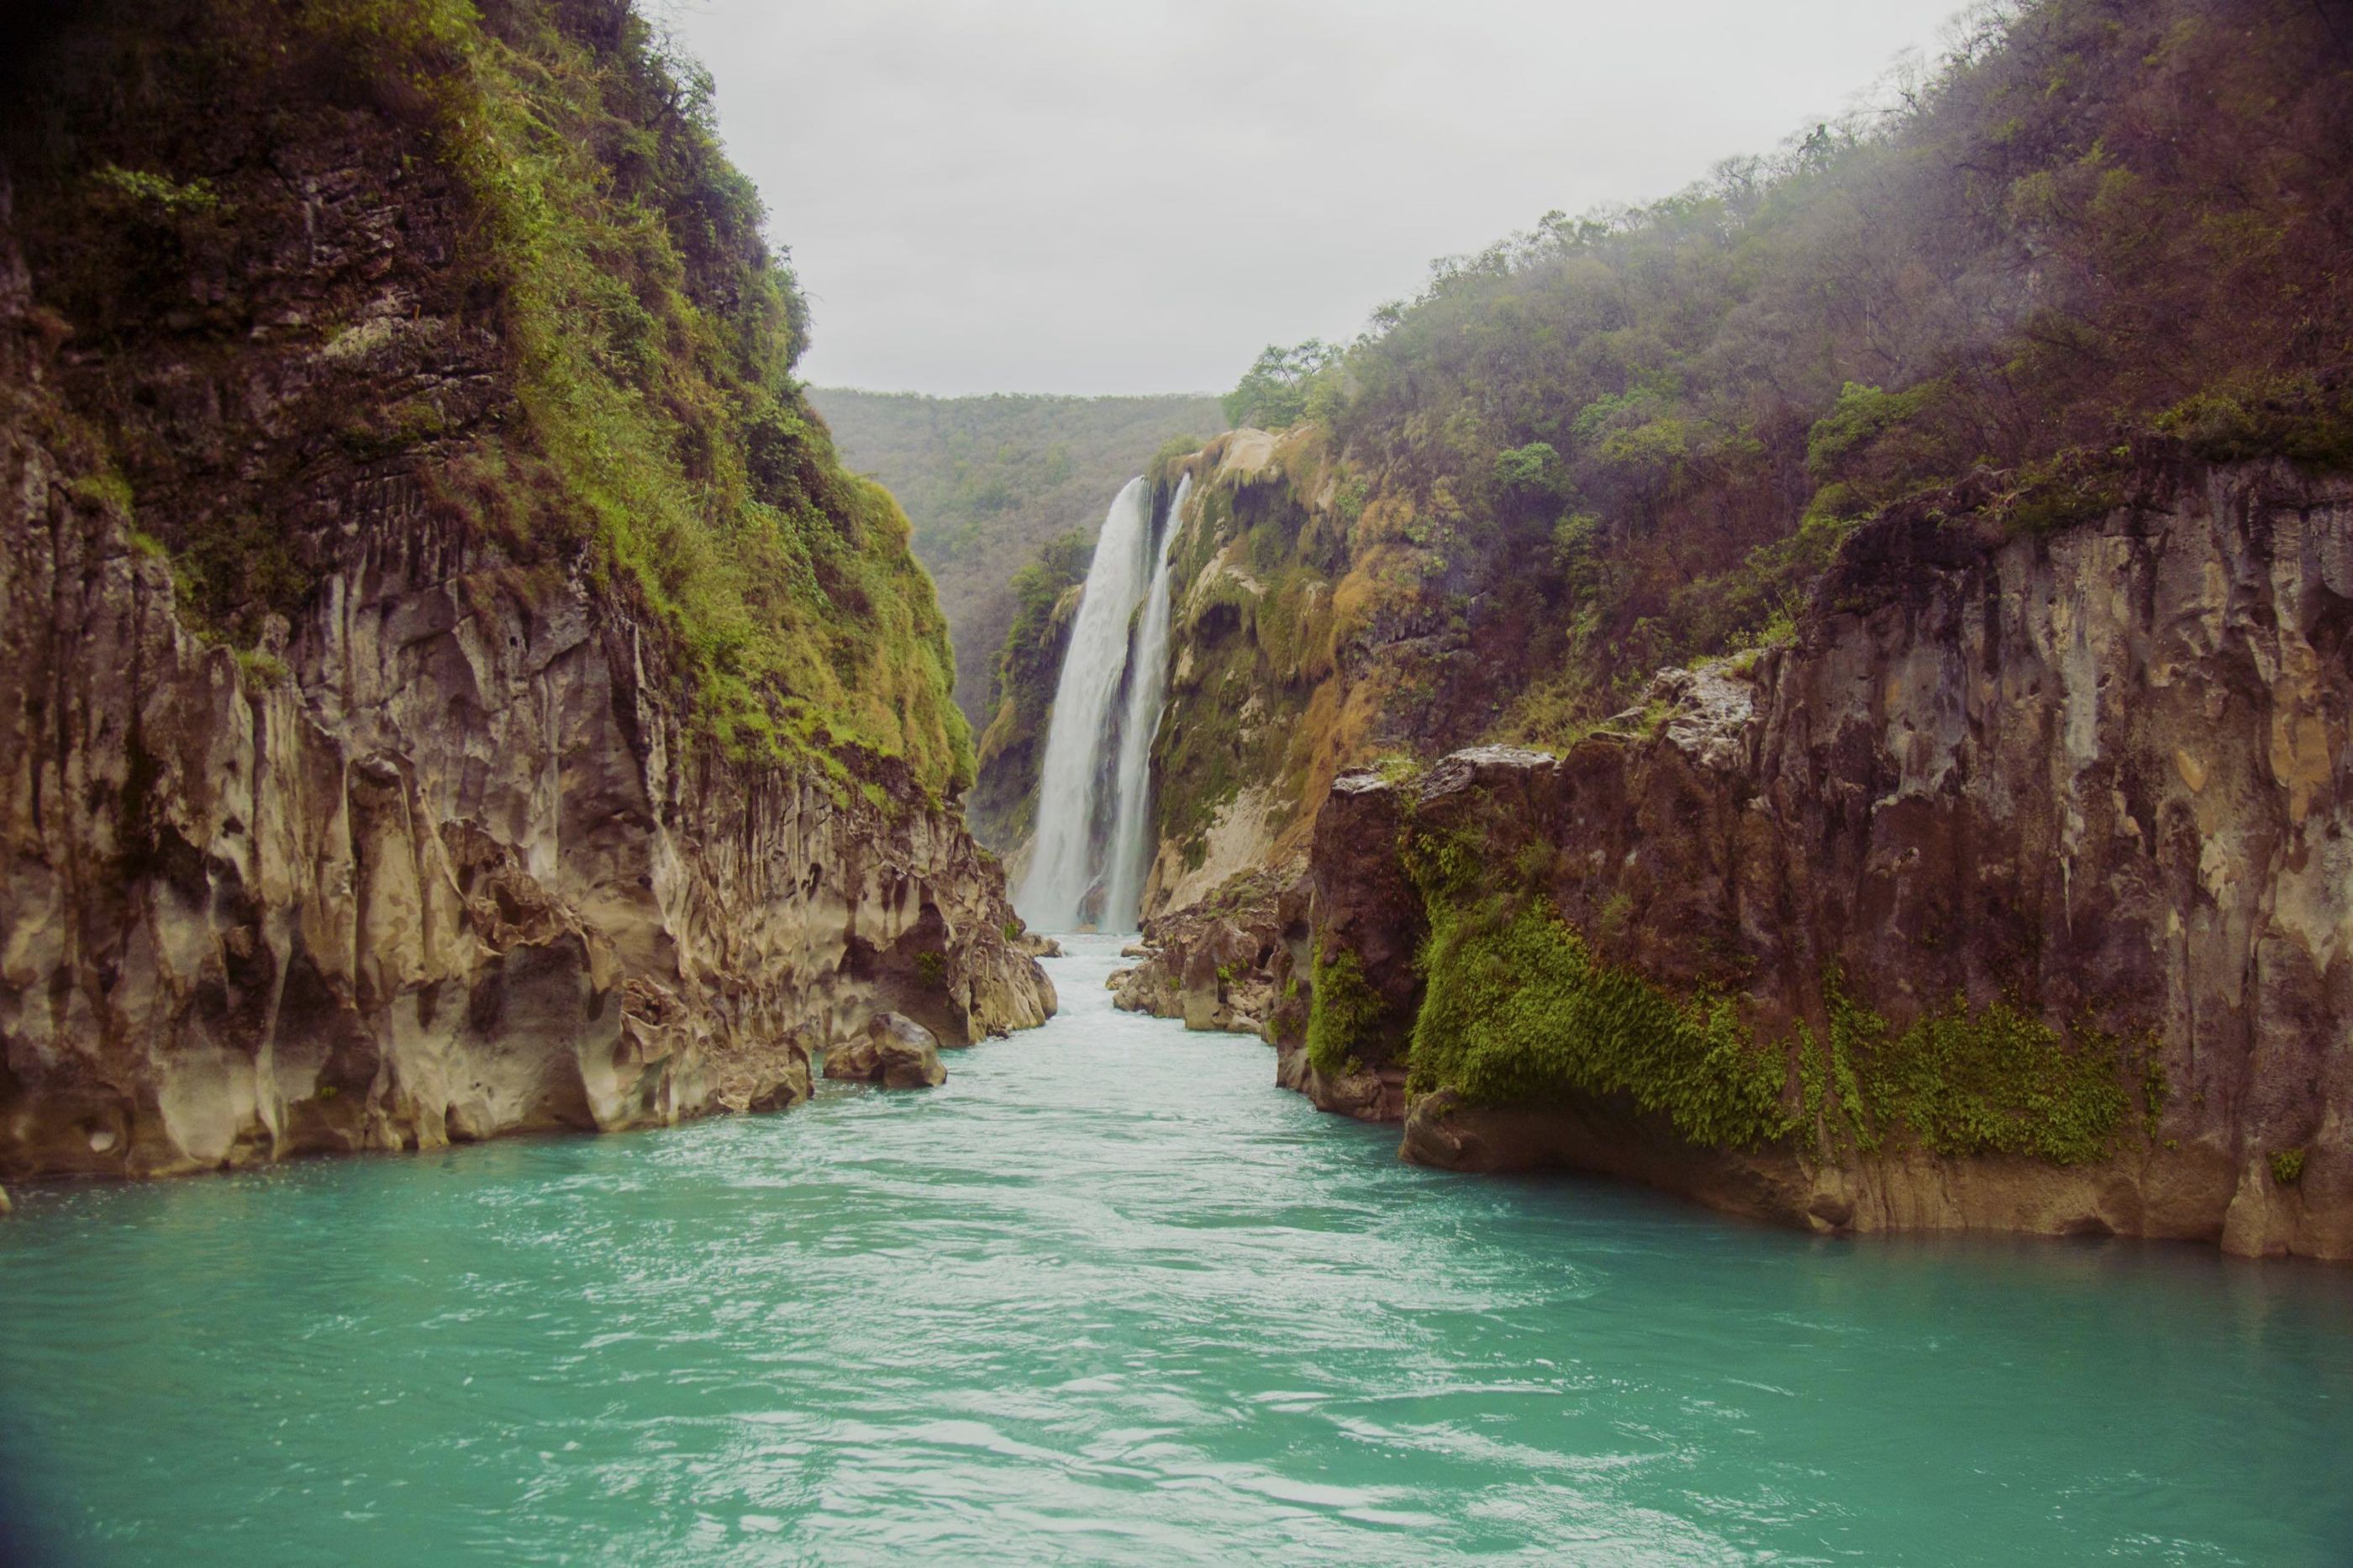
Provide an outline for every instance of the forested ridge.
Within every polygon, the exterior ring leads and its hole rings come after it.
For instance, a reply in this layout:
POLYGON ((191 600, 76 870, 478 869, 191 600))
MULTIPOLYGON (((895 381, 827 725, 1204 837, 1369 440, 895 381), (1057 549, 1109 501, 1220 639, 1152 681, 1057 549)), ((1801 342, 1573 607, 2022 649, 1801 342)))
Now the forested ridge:
MULTIPOLYGON (((1780 638, 1839 541, 1860 521, 1898 504, 1997 515, 2014 530, 2053 530, 2133 500, 2153 468, 2178 458, 2279 456, 2319 470, 2353 466, 2353 20, 2302 0, 2043 0, 1977 5, 1956 20, 1944 56, 1900 65, 1862 107, 1764 155, 1729 158, 1685 191, 1647 206, 1546 218, 1475 255, 1440 261, 1419 294, 1383 308, 1354 344, 1270 349, 1225 402, 1236 423, 1312 431, 1332 484, 1328 505, 1234 502, 1275 534, 1250 546, 1260 578, 1346 579, 1334 646, 1366 651, 1418 627, 1380 742, 1445 747, 1478 735, 1556 743, 1621 708, 1661 666, 1780 638)), ((1273 580, 1261 616, 1287 591, 1273 580)))

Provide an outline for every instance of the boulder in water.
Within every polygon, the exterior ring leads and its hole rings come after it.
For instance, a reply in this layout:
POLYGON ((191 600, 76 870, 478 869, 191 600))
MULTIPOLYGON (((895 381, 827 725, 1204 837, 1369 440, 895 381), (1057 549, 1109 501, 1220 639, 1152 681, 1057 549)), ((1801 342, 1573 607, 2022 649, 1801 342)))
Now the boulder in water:
POLYGON ((730 1059, 723 1071, 720 1091, 721 1102, 732 1110, 767 1112, 788 1109, 807 1100, 811 1091, 811 1048, 807 1031, 797 1027, 758 1048, 749 1049, 730 1059))
POLYGON ((827 1049, 823 1076, 831 1079, 873 1083, 892 1089, 937 1087, 948 1076, 940 1058, 937 1039, 930 1030, 902 1015, 885 1011, 871 1017, 863 1034, 827 1049))

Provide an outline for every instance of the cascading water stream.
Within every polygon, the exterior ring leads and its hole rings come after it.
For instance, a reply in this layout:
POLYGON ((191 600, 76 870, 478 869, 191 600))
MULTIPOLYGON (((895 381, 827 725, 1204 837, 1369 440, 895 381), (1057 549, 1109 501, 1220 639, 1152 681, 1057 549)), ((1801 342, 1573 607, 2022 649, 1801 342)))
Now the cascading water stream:
POLYGON ((1170 580, 1175 542, 1191 479, 1181 477, 1168 508, 1155 554, 1155 563, 1129 658, 1128 700, 1120 734, 1119 756, 1115 774, 1115 811, 1108 854, 1104 922, 1133 922, 1136 917, 1149 859, 1150 754, 1165 700, 1172 615, 1170 580))
POLYGON ((1091 923, 1111 930, 1133 927, 1148 864, 1150 750, 1165 699, 1171 623, 1171 552, 1190 479, 1181 479, 1160 531, 1152 529, 1148 489, 1142 479, 1132 480, 1116 497, 1100 535, 1057 686, 1039 788, 1036 839, 1017 902, 1026 921, 1039 930, 1068 931, 1091 923))
POLYGON ((1126 666, 1131 619, 1149 573, 1149 489, 1140 476, 1123 488, 1107 512, 1088 573, 1056 691, 1039 786, 1036 836, 1029 866, 1016 901, 1025 920, 1039 930, 1076 930, 1098 874, 1092 848, 1108 721, 1126 666))

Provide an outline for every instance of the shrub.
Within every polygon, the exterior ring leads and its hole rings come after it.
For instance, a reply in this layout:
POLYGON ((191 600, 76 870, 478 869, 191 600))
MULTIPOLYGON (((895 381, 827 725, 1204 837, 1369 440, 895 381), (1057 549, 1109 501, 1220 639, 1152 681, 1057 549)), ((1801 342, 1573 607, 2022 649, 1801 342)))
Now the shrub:
POLYGON ((1780 1102, 1788 1070, 1779 1054, 1755 1042, 1729 998, 1707 994, 1678 1001, 1630 969, 1603 965, 1543 896, 1514 901, 1443 902, 1430 911, 1430 936, 1422 954, 1428 994, 1412 1032, 1411 1084, 1419 1090, 1451 1086, 1478 1102, 1544 1102, 1567 1096, 1625 1097, 1643 1111, 1665 1114, 1682 1137, 1703 1146, 1752 1148, 1779 1141, 1791 1130, 1780 1102))
POLYGON ((1269 344, 1233 390, 1219 400, 1229 424, 1279 429, 1293 425, 1308 415, 1312 394, 1341 359, 1341 350, 1313 338, 1288 349, 1269 344))
POLYGON ((1330 1075, 1344 1072, 1372 1037, 1387 1013, 1383 1001, 1366 981, 1360 960, 1354 952, 1344 952, 1328 959, 1319 947, 1313 961, 1306 1050, 1310 1062, 1319 1070, 1330 1075))

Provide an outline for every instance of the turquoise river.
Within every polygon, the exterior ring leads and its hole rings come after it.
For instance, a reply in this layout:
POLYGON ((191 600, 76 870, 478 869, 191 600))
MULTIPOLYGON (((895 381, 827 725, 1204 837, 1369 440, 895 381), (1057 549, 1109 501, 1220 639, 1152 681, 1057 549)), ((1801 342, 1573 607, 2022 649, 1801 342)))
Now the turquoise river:
POLYGON ((1051 967, 1066 1009, 1048 1028, 954 1055, 945 1089, 891 1094, 830 1085, 797 1111, 627 1136, 538 1139, 144 1185, 30 1190, 0 1234, 0 1500, 18 1553, 64 1564, 1413 1563, 1471 1558, 1559 1563, 2353 1563, 2353 1269, 2239 1263, 2195 1247, 1997 1238, 1833 1241, 1756 1227, 1614 1184, 1442 1176, 1398 1163, 1394 1133, 1322 1115, 1275 1088, 1265 1045, 1113 1013, 1103 986, 1115 943, 1083 939, 1051 967))

